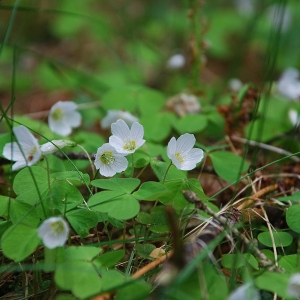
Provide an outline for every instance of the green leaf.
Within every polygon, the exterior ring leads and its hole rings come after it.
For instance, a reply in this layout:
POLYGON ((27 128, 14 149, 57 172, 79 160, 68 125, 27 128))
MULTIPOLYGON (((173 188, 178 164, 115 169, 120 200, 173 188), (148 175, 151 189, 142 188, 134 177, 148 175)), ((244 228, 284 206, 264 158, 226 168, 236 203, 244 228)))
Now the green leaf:
POLYGON ((89 175, 78 171, 66 171, 64 172, 59 172, 51 174, 51 178, 55 179, 56 180, 66 180, 73 183, 88 184, 89 184, 90 180, 89 175))
POLYGON ((276 199, 279 201, 299 201, 300 199, 300 191, 298 191, 292 195, 288 196, 280 197, 276 199))
POLYGON ((279 261, 279 267, 283 268, 285 272, 289 272, 291 273, 296 271, 298 266, 299 255, 297 254, 291 254, 293 255, 289 255, 281 257, 279 261))
POLYGON ((45 198, 44 204, 51 212, 52 208, 59 210, 62 214, 66 211, 70 210, 74 208, 83 202, 83 198, 81 194, 77 188, 71 184, 66 181, 54 181, 51 186, 51 189, 47 191, 47 196, 43 195, 44 200, 45 198))
POLYGON ((148 142, 148 140, 158 142, 162 141, 169 136, 169 135, 171 131, 171 123, 169 113, 157 113, 155 116, 155 122, 153 116, 154 115, 149 114, 145 115, 140 118, 140 122, 144 127, 145 134, 145 138, 148 142))
POLYGON ((196 114, 194 115, 187 115, 181 118, 173 124, 173 125, 177 131, 181 134, 187 133, 196 133, 201 131, 205 129, 207 125, 207 117, 203 115, 196 114))
POLYGON ((248 163, 241 157, 237 155, 230 152, 224 151, 216 151, 209 154, 216 172, 220 177, 229 182, 233 182, 237 180, 241 177, 241 174, 247 171, 249 167, 248 163))
POLYGON ((105 291, 106 291, 117 288, 123 284, 125 280, 125 279, 124 275, 119 272, 115 270, 111 270, 103 271, 102 269, 101 276, 102 276, 101 283, 103 287, 102 290, 105 291))
POLYGON ((91 262, 82 261, 76 260, 67 260, 57 266, 54 277, 55 282, 60 289, 65 290, 71 290, 74 295, 79 298, 87 298, 99 293, 102 287, 102 283, 101 279, 98 274, 91 262))
POLYGON ((166 233, 170 231, 170 229, 168 225, 168 220, 167 220, 165 212, 164 213, 165 208, 162 206, 160 207, 156 207, 154 211, 151 212, 151 219, 150 223, 151 223, 150 231, 160 234, 166 233))
POLYGON ((142 224, 143 224, 147 225, 151 223, 151 215, 148 213, 144 212, 140 212, 137 214, 136 221, 138 222, 142 224))
MULTIPOLYGON (((163 180, 168 168, 170 164, 170 163, 163 162, 153 158, 150 162, 151 167, 158 179, 161 181, 163 180)), ((172 165, 169 170, 166 177, 166 181, 177 179, 181 179, 186 178, 186 172, 179 170, 174 166, 172 165)))
POLYGON ((18 200, 12 199, 10 201, 10 217, 14 225, 15 224, 20 224, 18 223, 34 226, 38 224, 39 222, 39 218, 38 211, 31 205, 27 203, 18 200))
POLYGON ((156 246, 152 244, 136 244, 135 247, 139 256, 146 258, 149 258, 150 255, 153 250, 156 249, 156 246))
POLYGON ((91 184, 96 187, 113 191, 117 191, 125 193, 131 193, 140 184, 140 180, 135 178, 112 178, 108 179, 104 179, 92 180, 91 184))
POLYGON ((255 270, 259 270, 258 262, 257 261, 253 255, 249 253, 245 253, 243 254, 226 254, 222 255, 222 257, 221 261, 223 266, 228 269, 237 269, 243 267, 248 264, 254 268, 255 270))
POLYGON ((266 271, 268 272, 264 272, 259 276, 255 279, 255 284, 259 289, 264 290, 265 290, 278 294, 279 297, 291 299, 287 293, 289 279, 289 275, 288 274, 272 272, 266 271))
POLYGON ((109 268, 115 266, 125 255, 125 251, 123 250, 116 250, 114 251, 106 252, 93 260, 93 264, 98 265, 100 265, 100 267, 109 268))
POLYGON ((5 256, 15 261, 15 262, 19 262, 25 259, 29 255, 33 252, 38 245, 40 241, 40 239, 37 234, 37 229, 24 224, 19 224, 9 228, 3 235, 1 239, 1 243, 3 252, 5 256))
POLYGON ((8 216, 8 212, 9 202, 11 198, 4 196, 0 195, 0 216, 6 218, 8 216))
POLYGON ((137 87, 128 87, 124 88, 119 88, 111 89, 103 95, 102 100, 102 105, 105 110, 125 110, 131 112, 133 112, 136 108, 137 103, 136 102, 136 98, 135 96, 136 92, 141 88, 137 87))
POLYGON ((81 246, 75 247, 77 246, 73 246, 69 247, 63 251, 63 261, 67 261, 68 260, 72 261, 77 260, 88 261, 92 261, 102 250, 101 248, 86 246, 81 246))
POLYGON ((90 210, 84 209, 77 209, 69 211, 66 215, 66 217, 75 231, 79 234, 81 238, 87 237, 89 233, 89 229, 94 227, 96 226, 98 222, 98 218, 96 212, 90 210))
POLYGON ((163 107, 165 99, 163 94, 158 91, 152 89, 144 88, 138 91, 138 107, 141 114, 142 115, 153 115, 157 113, 163 107))
POLYGON ((90 208, 97 211, 102 212, 106 212, 109 216, 114 218, 118 220, 124 220, 133 218, 139 212, 140 208, 139 202, 131 195, 118 192, 114 191, 104 191, 98 193, 94 195, 90 198, 88 203, 90 208))
POLYGON ((163 204, 168 205, 172 205, 176 210, 180 210, 184 208, 189 205, 193 205, 188 202, 183 195, 182 190, 191 190, 195 192, 199 197, 202 200, 206 201, 207 198, 203 192, 199 182, 197 184, 196 179, 181 179, 179 180, 175 180, 166 182, 165 185, 169 192, 168 194, 160 196, 159 199, 163 204))
POLYGON ((158 182, 155 182, 150 181, 143 183, 140 187, 138 191, 133 193, 132 196, 139 200, 157 200, 158 197, 169 193, 166 187, 162 184, 158 182))
POLYGON ((298 233, 300 233, 300 221, 299 223, 300 215, 300 204, 296 204, 290 207, 289 207, 286 213, 286 221, 289 227, 294 231, 298 233))
POLYGON ((152 288, 151 285, 142 281, 134 281, 130 284, 125 284, 127 285, 118 289, 117 294, 115 300, 136 300, 147 299, 148 296, 152 288))
MULTIPOLYGON (((290 233, 277 231, 272 231, 272 232, 274 239, 274 243, 276 247, 286 247, 290 245, 293 241, 293 238, 290 233)), ((272 247, 273 245, 270 234, 269 232, 263 232, 259 234, 257 238, 258 238, 259 242, 268 247, 272 247)))
POLYGON ((33 166, 29 171, 29 168, 25 168, 18 173, 14 179, 13 188, 15 192, 18 196, 17 199, 20 199, 32 205, 35 205, 41 201, 40 197, 48 188, 48 176, 46 170, 39 167, 33 166))

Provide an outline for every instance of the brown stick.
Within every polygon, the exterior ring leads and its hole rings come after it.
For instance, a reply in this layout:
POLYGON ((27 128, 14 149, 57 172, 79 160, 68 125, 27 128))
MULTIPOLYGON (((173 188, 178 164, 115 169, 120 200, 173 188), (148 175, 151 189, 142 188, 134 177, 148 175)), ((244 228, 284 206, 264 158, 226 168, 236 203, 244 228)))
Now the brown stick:
POLYGON ((238 210, 242 210, 249 207, 254 202, 258 199, 262 197, 264 195, 277 189, 278 188, 278 184, 273 184, 275 185, 268 186, 262 189, 251 196, 252 197, 246 198, 246 201, 241 204, 237 207, 238 210))
POLYGON ((171 257, 173 254, 173 250, 172 250, 167 253, 167 254, 160 257, 156 259, 142 268, 140 269, 131 276, 131 278, 136 279, 142 276, 147 273, 151 270, 155 268, 157 266, 161 264, 171 257))

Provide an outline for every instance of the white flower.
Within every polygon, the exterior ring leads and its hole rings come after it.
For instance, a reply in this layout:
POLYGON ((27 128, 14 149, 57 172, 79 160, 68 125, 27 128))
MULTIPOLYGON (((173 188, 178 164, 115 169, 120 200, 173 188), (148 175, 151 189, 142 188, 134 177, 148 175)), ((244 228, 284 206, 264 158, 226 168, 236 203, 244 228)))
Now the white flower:
POLYGON ((278 81, 278 89, 281 94, 292 100, 296 101, 300 99, 300 87, 299 72, 297 69, 293 68, 289 68, 284 71, 284 72, 278 81))
POLYGON ((54 132, 62 136, 67 136, 71 134, 73 128, 80 126, 81 122, 81 114, 76 111, 78 105, 73 102, 69 101, 64 102, 60 101, 52 106, 48 117, 48 121, 50 129, 54 132))
POLYGON ((289 118, 291 122, 294 126, 298 126, 300 123, 300 117, 297 111, 293 109, 291 109, 290 111, 289 109, 288 115, 289 113, 289 118))
POLYGON ((237 92, 241 89, 242 85, 243 85, 241 80, 237 78, 233 78, 231 79, 230 79, 228 83, 229 89, 235 92, 237 92))
POLYGON ((114 147, 113 147, 108 143, 107 143, 98 148, 95 158, 94 164, 97 169, 99 169, 100 174, 104 176, 109 177, 114 176, 115 174, 123 171, 127 169, 128 163, 127 159, 124 156, 124 154, 117 153, 117 152, 114 147))
POLYGON ((133 123, 133 124, 130 130, 128 126, 123 120, 119 120, 111 125, 111 130, 113 135, 109 139, 109 144, 115 148, 118 153, 128 154, 133 153, 146 142, 143 138, 144 132, 143 126, 137 122, 133 123))
POLYGON ((112 123, 113 123, 120 119, 124 120, 128 126, 131 126, 134 122, 138 122, 138 119, 127 111, 117 110, 109 110, 107 114, 101 121, 101 127, 104 129, 106 129, 110 127, 112 123))
POLYGON ((258 290, 254 287, 252 283, 246 283, 242 285, 241 285, 230 294, 228 300, 242 300, 240 299, 249 300, 259 300, 260 298, 260 296, 258 290))
POLYGON ((168 144, 167 151, 167 156, 171 159, 173 164, 180 170, 191 170, 196 167, 196 164, 202 160, 203 156, 203 150, 197 148, 193 148, 196 140, 194 135, 186 133, 186 134, 180 136, 177 141, 173 136, 168 144))
POLYGON ((166 105, 168 109, 172 110, 176 113, 181 117, 185 116, 187 114, 195 114, 199 112, 201 108, 201 106, 197 99, 197 97, 193 95, 190 95, 183 93, 180 94, 175 96, 169 99, 168 100, 166 105))
POLYGON ((76 146, 76 143, 71 141, 65 140, 53 140, 53 141, 45 143, 46 144, 41 145, 40 149, 41 149, 43 155, 46 155, 54 153, 60 149, 61 149, 65 147, 72 147, 76 146))
POLYGON ((52 249, 64 245, 68 237, 69 233, 69 227, 66 221, 61 217, 50 217, 44 221, 38 229, 38 236, 42 239, 44 244, 47 248, 52 249))
POLYGON ((295 273, 295 274, 291 276, 289 282, 288 286, 288 290, 287 291, 289 295, 294 297, 298 299, 300 296, 300 273, 295 273))
POLYGON ((4 146, 3 152, 3 156, 8 159, 17 162, 12 165, 12 170, 17 170, 26 166, 31 166, 40 160, 42 154, 37 140, 26 127, 22 125, 14 128, 13 129, 14 134, 18 143, 16 142, 9 143, 4 146))
POLYGON ((167 67, 171 69, 178 69, 182 68, 185 64, 185 57, 181 54, 176 54, 169 58, 169 59, 167 63, 167 67))

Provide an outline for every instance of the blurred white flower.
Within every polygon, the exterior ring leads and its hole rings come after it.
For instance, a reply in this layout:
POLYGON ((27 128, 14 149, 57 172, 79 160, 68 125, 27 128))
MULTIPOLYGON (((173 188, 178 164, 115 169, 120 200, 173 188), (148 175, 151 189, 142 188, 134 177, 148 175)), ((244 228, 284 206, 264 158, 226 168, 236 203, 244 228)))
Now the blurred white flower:
POLYGON ((295 274, 291 276, 289 281, 287 293, 291 296, 292 296, 298 299, 300 296, 300 273, 295 273, 295 274))
POLYGON ((169 58, 169 59, 167 63, 167 67, 171 69, 178 69, 183 68, 186 62, 185 57, 181 54, 176 54, 169 58))
POLYGON ((237 10, 240 14, 248 15, 252 15, 254 13, 255 9, 254 2, 251 0, 234 0, 234 4, 237 10))
POLYGON ((124 154, 118 153, 117 152, 114 147, 113 147, 108 143, 107 143, 98 148, 96 155, 95 156, 94 166, 95 164, 96 169, 99 169, 100 174, 106 177, 111 177, 115 175, 115 174, 123 171, 127 169, 128 163, 127 159, 126 159, 124 154))
POLYGON ((300 83, 299 76, 300 74, 298 70, 294 68, 287 68, 283 73, 279 79, 277 84, 279 92, 283 95, 290 99, 295 101, 300 100, 300 83))
POLYGON ((41 149, 43 155, 46 155, 54 153, 60 149, 61 149, 65 147, 72 147, 76 146, 76 143, 71 141, 65 140, 53 140, 53 141, 45 143, 46 144, 41 145, 40 149, 41 149))
POLYGON ((241 80, 237 78, 234 78, 230 79, 228 83, 229 89, 235 92, 238 92, 242 86, 243 85, 241 80))
POLYGON ((175 96, 169 99, 166 104, 167 108, 174 112, 181 117, 185 116, 187 114, 195 114, 199 112, 201 108, 201 106, 197 99, 197 97, 193 95, 190 95, 183 93, 180 94, 175 96))
POLYGON ((259 300, 260 298, 260 296, 258 290, 254 287, 252 283, 247 283, 243 284, 233 291, 229 296, 228 300, 242 300, 240 299, 247 300, 259 300))
POLYGON ((73 128, 80 126, 81 122, 81 114, 76 111, 77 107, 77 104, 71 101, 59 101, 52 106, 48 117, 48 123, 51 130, 52 131, 62 136, 67 136, 71 134, 73 128))
POLYGON ((3 149, 3 156, 8 159, 17 162, 12 165, 12 170, 17 170, 26 166, 31 166, 40 160, 42 154, 37 140, 25 126, 22 125, 14 128, 13 129, 14 134, 18 143, 14 142, 6 144, 3 149))
POLYGON ((281 27, 282 32, 286 32, 290 27, 292 23, 292 14, 290 9, 287 5, 283 6, 278 4, 273 4, 268 8, 266 12, 266 16, 269 21, 274 29, 277 29, 280 25, 281 27))
POLYGON ((203 150, 198 148, 193 148, 196 140, 193 134, 185 134, 180 136, 177 141, 173 136, 168 144, 167 151, 167 156, 171 159, 173 164, 180 170, 191 170, 196 167, 196 164, 202 160, 203 156, 203 150))
POLYGON ((113 123, 120 119, 124 120, 128 126, 131 126, 134 122, 138 122, 138 118, 137 118, 128 112, 127 111, 117 110, 109 110, 107 114, 101 121, 101 127, 104 129, 106 129, 110 127, 112 123, 113 123))
POLYGON ((123 120, 119 120, 111 125, 111 130, 113 135, 109 137, 109 144, 115 148, 118 153, 122 153, 126 155, 133 153, 145 143, 145 141, 143 138, 144 134, 144 130, 142 125, 136 122, 131 126, 131 130, 128 126, 123 120))
POLYGON ((300 117, 297 111, 293 109, 289 110, 289 118, 291 122, 294 126, 298 126, 300 123, 300 117))
POLYGON ((69 234, 69 227, 67 222, 61 217, 50 217, 43 222, 38 229, 38 236, 42 239, 44 244, 47 248, 52 249, 60 246, 64 246, 69 234))

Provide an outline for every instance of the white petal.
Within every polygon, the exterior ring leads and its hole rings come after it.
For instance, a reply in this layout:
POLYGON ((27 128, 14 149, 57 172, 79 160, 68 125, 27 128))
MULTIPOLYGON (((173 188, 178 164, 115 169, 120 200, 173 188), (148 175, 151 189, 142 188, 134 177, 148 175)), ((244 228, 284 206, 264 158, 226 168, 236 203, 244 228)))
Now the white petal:
POLYGON ((63 218, 59 217, 52 217, 50 218, 45 220, 41 225, 38 230, 38 236, 42 239, 45 246, 50 249, 56 248, 56 247, 64 245, 67 239, 69 232, 69 227, 67 223, 63 218), (59 223, 62 227, 59 231, 55 231, 53 225, 55 223, 59 223))
POLYGON ((246 283, 242 285, 241 285, 230 294, 228 300, 259 300, 260 298, 260 296, 258 290, 250 283, 246 283))
POLYGON ((198 148, 193 148, 192 150, 188 152, 185 156, 186 160, 190 161, 194 161, 196 163, 200 162, 203 158, 204 154, 203 155, 203 150, 198 148))
POLYGON ((172 137, 168 144, 167 149, 167 154, 170 159, 172 159, 172 157, 176 152, 177 147, 177 143, 175 137, 172 137))
POLYGON ((117 136, 113 136, 115 135, 109 137, 109 144, 117 151, 115 152, 127 154, 131 152, 128 152, 128 151, 124 149, 125 142, 117 136))
POLYGON ((80 126, 82 118, 80 113, 76 111, 72 111, 70 112, 66 112, 65 115, 65 120, 70 126, 75 128, 80 126))
POLYGON ((37 146, 38 144, 37 140, 33 135, 25 126, 21 125, 22 126, 14 127, 13 130, 14 133, 16 138, 20 144, 23 143, 24 143, 37 146))
POLYGON ((189 134, 187 133, 185 134, 180 136, 177 141, 177 147, 176 152, 178 152, 182 154, 185 154, 191 150, 195 144, 196 139, 195 138, 193 134, 189 134))
POLYGON ((121 120, 116 121, 118 122, 112 124, 111 127, 112 134, 118 137, 124 141, 125 141, 130 138, 130 131, 128 126, 125 121, 121 120))
POLYGON ((300 273, 296 273, 290 277, 288 288, 288 294, 296 298, 299 298, 300 296, 300 273))
POLYGON ((78 106, 77 105, 77 104, 72 101, 59 101, 53 105, 51 109, 52 110, 54 110, 58 108, 62 109, 65 112, 72 111, 76 110, 78 106))
POLYGON ((142 125, 137 122, 133 123, 133 124, 131 128, 131 139, 135 141, 137 142, 135 143, 140 143, 143 139, 144 133, 144 129, 142 125))
POLYGON ((13 170, 15 171, 25 167, 27 166, 27 162, 24 160, 18 160, 17 162, 13 164, 12 169, 13 170))
POLYGON ((292 109, 290 110, 289 111, 289 118, 292 124, 295 126, 300 122, 300 118, 297 111, 293 109, 292 109))
POLYGON ((182 163, 178 161, 178 160, 175 155, 171 154, 169 158, 173 161, 171 162, 177 167, 175 168, 182 169, 182 163))

